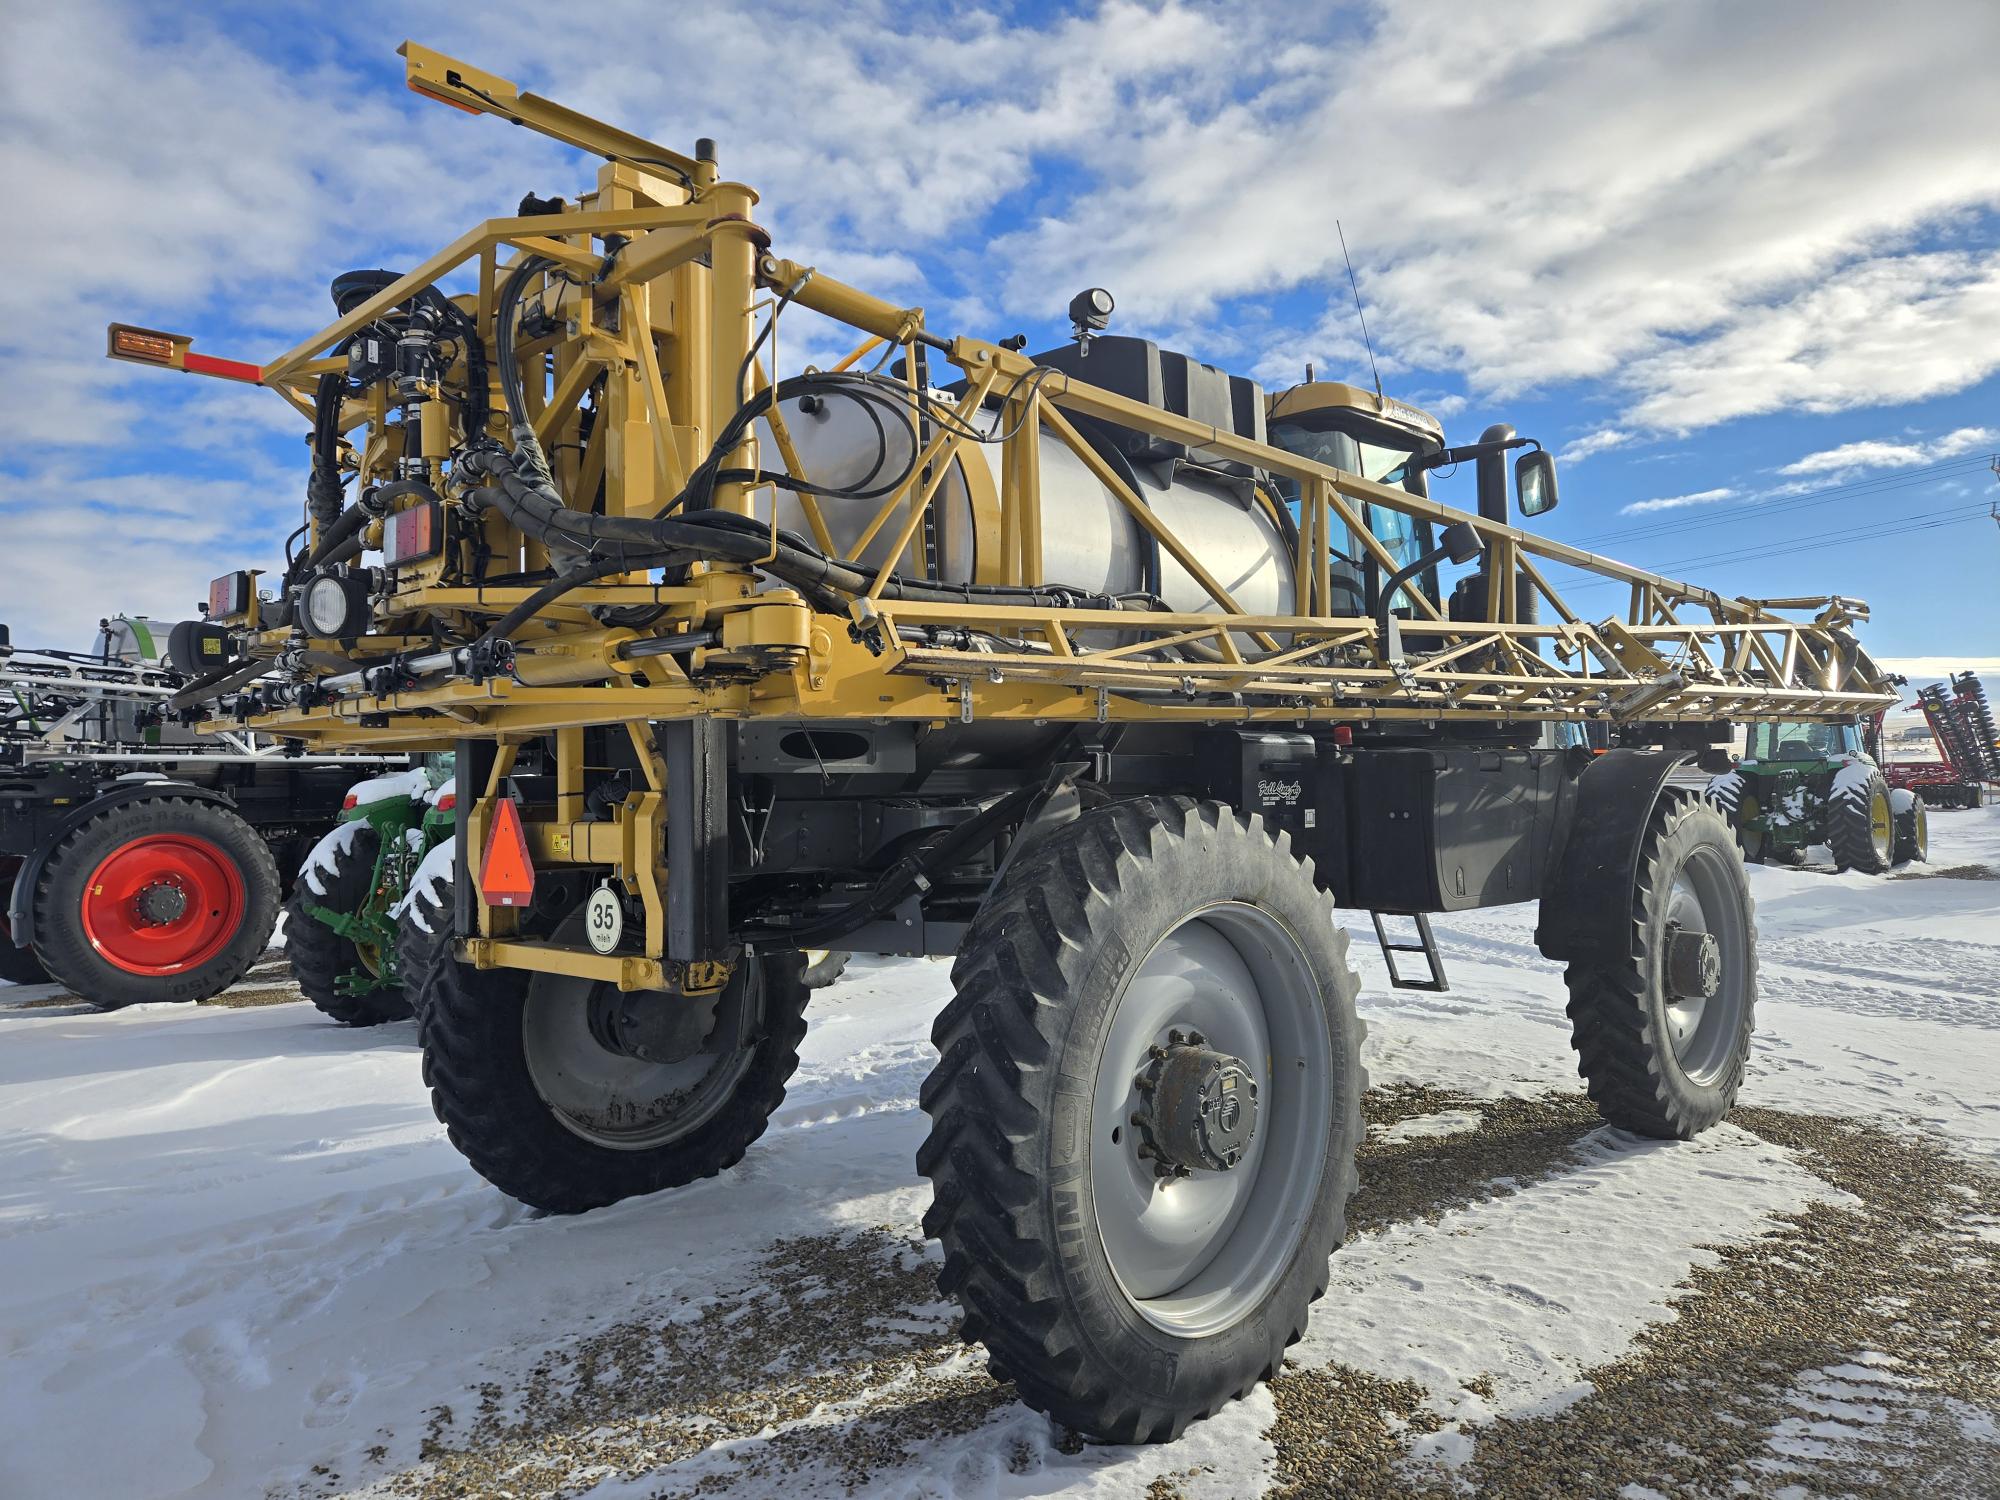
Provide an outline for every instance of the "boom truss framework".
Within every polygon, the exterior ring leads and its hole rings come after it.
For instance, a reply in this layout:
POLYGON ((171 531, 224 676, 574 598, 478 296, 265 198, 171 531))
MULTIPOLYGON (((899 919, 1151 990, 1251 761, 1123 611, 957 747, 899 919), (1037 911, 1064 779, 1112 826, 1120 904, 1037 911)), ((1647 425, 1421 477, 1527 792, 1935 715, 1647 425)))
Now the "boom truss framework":
MULTIPOLYGON (((776 339, 758 337, 758 308, 805 307, 854 329, 863 342, 842 366, 902 349, 962 376, 961 423, 932 424, 917 462, 844 555, 811 494, 797 497, 820 549, 853 562, 886 536, 888 552, 842 618, 738 565, 702 564, 671 586, 640 570, 575 588, 516 633, 512 673, 469 679, 463 671, 425 669, 424 647, 475 634, 531 590, 451 581, 439 564, 399 570, 374 632, 357 642, 312 641, 321 679, 340 688, 237 721, 309 740, 417 747, 485 733, 505 737, 570 726, 710 716, 1374 721, 1845 719, 1883 707, 1893 692, 1851 633, 1867 607, 1848 599, 1732 599, 1331 468, 1081 382, 993 342, 931 334, 921 309, 894 305, 770 252, 748 187, 717 180, 715 166, 588 120, 412 43, 404 48, 412 88, 475 112, 496 113, 606 157, 595 191, 558 212, 487 220, 255 374, 304 413, 320 375, 342 369, 340 343, 424 290, 470 270, 477 286, 457 301, 493 337, 497 286, 529 255, 553 263, 540 321, 519 340, 533 425, 563 495, 604 494, 604 515, 649 518, 672 504, 743 398, 776 380, 776 339), (934 576, 933 515, 946 473, 963 472, 979 544, 975 584, 1044 585, 1044 528, 1038 445, 1064 444, 1211 601, 1212 612, 1105 611, 1045 603, 911 603, 886 590, 892 568, 934 576), (1144 433, 1297 485, 1296 615, 1252 615, 1077 429, 1077 416, 1144 433), (1364 505, 1477 530, 1490 556, 1486 619, 1454 620, 1413 589, 1398 658, 1374 620, 1327 610, 1335 549, 1393 572, 1396 561, 1363 521, 1364 505), (1554 563, 1628 586, 1623 617, 1586 619, 1548 578, 1554 563), (337 671, 340 658, 414 663, 387 685, 337 671), (607 608, 660 606, 652 622, 632 629, 603 623, 607 608), (970 443, 999 445, 998 485, 970 443), (1540 621, 1519 619, 1518 600, 1539 599, 1540 621)), ((342 411, 363 485, 395 474, 387 400, 380 386, 342 411)), ((483 538, 502 573, 546 568, 546 551, 487 516, 483 538)), ((775 403, 768 418, 774 456, 746 437, 729 468, 798 468, 792 438, 775 403)), ((740 480, 716 487, 715 508, 769 518, 775 555, 777 508, 740 480)), ((287 649, 288 632, 266 630, 251 649, 269 660, 287 649)), ((175 367, 215 370, 171 337, 175 367)), ((440 442, 431 471, 441 485, 450 442, 440 442)), ((916 358, 903 378, 920 408, 916 358)))

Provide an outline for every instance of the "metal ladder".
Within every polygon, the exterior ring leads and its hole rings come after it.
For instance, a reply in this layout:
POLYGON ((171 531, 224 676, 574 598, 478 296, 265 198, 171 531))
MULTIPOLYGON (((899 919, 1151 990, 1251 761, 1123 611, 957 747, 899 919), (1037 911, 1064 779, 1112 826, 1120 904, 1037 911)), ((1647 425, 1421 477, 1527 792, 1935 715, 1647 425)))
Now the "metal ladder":
POLYGON ((1370 914, 1392 988, 1443 993, 1449 992, 1449 985, 1427 915, 1423 913, 1412 914, 1418 940, 1414 942, 1392 942, 1384 926, 1382 913, 1371 911, 1370 914), (1399 972, 1395 958, 1396 953, 1422 954, 1426 962, 1428 977, 1419 979, 1399 972))

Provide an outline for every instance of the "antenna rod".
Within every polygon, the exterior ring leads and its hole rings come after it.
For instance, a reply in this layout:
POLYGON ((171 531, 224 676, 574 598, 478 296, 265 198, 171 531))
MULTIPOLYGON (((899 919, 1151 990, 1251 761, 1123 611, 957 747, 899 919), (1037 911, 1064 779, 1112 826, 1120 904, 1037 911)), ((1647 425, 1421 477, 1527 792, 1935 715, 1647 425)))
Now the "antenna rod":
POLYGON ((1344 239, 1344 232, 1337 218, 1336 227, 1357 311, 1357 315, 1368 355, 1378 401, 1383 400, 1383 391, 1365 320, 1365 316, 1354 272, 1344 239))

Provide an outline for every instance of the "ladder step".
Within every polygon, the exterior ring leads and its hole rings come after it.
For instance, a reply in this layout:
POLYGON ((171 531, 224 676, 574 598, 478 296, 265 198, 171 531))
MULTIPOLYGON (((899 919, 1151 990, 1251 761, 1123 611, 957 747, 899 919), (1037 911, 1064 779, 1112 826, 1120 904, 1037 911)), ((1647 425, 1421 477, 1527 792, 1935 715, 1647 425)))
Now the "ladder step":
POLYGON ((1419 942, 1392 942, 1385 928, 1382 913, 1371 911, 1370 915, 1393 988, 1442 993, 1449 992, 1449 985, 1427 916, 1423 913, 1411 914, 1419 942), (1394 957, 1396 953, 1421 954, 1424 958, 1428 976, 1420 978, 1399 971, 1394 957))

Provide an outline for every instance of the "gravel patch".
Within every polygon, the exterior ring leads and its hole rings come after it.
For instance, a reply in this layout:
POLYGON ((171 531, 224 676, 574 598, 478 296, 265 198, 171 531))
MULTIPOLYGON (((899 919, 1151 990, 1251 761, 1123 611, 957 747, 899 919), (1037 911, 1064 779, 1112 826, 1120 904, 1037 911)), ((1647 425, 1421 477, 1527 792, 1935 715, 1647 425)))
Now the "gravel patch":
POLYGON ((1370 1133, 1358 1152, 1359 1186, 1348 1208, 1350 1234, 1365 1234, 1393 1224, 1419 1220, 1435 1223, 1446 1213, 1483 1200, 1504 1196, 1562 1171, 1573 1163, 1576 1145, 1604 1122, 1582 1096, 1550 1095, 1537 1098, 1476 1099, 1453 1091, 1411 1084, 1369 1090, 1362 1105, 1370 1133), (1410 1133, 1406 1127, 1429 1116, 1455 1117, 1467 1114, 1479 1117, 1479 1128, 1440 1134, 1410 1133))
MULTIPOLYGON (((1648 1494, 1683 1500, 1727 1494, 1957 1500, 2000 1494, 2000 1316, 1992 1290, 2000 1267, 2000 1179, 1932 1142, 1841 1119, 1742 1109, 1731 1120, 1785 1148, 1855 1202, 1786 1214, 1756 1243, 1715 1248, 1715 1263, 1695 1269, 1671 1305, 1675 1318, 1645 1330, 1622 1358, 1584 1373, 1591 1392, 1559 1412, 1467 1427, 1470 1456, 1453 1471, 1413 1462, 1411 1444, 1446 1425, 1419 1387, 1344 1368, 1287 1368, 1273 1384, 1274 1496, 1426 1499, 1648 1494)), ((955 1309, 937 1299, 930 1247, 886 1227, 776 1242, 733 1284, 696 1303, 660 1297, 614 1325, 547 1350, 522 1379, 485 1384, 470 1404, 431 1411, 419 1464, 387 1475, 378 1449, 367 1493, 419 1500, 490 1494, 573 1496, 607 1480, 643 1480, 648 1496, 864 1492, 908 1478, 926 1448, 1014 1409, 1014 1395, 956 1335, 955 1309)), ((1362 1235, 1524 1189, 1569 1167, 1579 1141, 1602 1126, 1582 1095, 1490 1100, 1406 1085, 1371 1091, 1353 1227, 1362 1235), (1479 1129, 1427 1136, 1394 1127, 1460 1111, 1480 1116, 1479 1129)), ((1078 1452, 1076 1437, 1054 1431, 1005 1460, 1020 1473, 1040 1466, 1047 1446, 1078 1452)), ((1167 1500, 1200 1471, 1167 1473, 1150 1493, 1167 1500)), ((316 1495, 357 1482, 327 1472, 316 1495)), ((1491 1393, 1480 1370, 1464 1371, 1466 1388, 1491 1393)))
POLYGON ((1584 1373, 1594 1392, 1552 1416, 1499 1420, 1471 1429, 1473 1456, 1455 1472, 1417 1469, 1400 1457, 1404 1434, 1425 1430, 1415 1391, 1343 1370, 1289 1370, 1273 1385, 1280 1416, 1270 1435, 1280 1448, 1278 1495, 1364 1497, 1651 1495, 1691 1500, 1727 1494, 1892 1499, 1980 1500, 2000 1492, 2000 1298, 2000 1179, 1934 1143, 1850 1120, 1746 1108, 1731 1121, 1797 1153, 1808 1168, 1860 1200, 1853 1207, 1817 1204, 1781 1217, 1770 1234, 1748 1245, 1716 1247, 1717 1263, 1695 1269, 1672 1307, 1676 1318, 1645 1330, 1625 1357, 1584 1373))
POLYGON ((272 986, 240 985, 198 1003, 202 1005, 229 1008, 243 1008, 303 1002, 304 998, 296 984, 288 984, 272 986))
POLYGON ((882 1230, 777 1241, 736 1286, 697 1306, 669 1304, 548 1352, 517 1389, 486 1385, 473 1412, 432 1411, 421 1465, 380 1485, 380 1493, 426 1500, 485 1494, 567 1496, 611 1478, 631 1478, 681 1463, 719 1444, 693 1474, 658 1476, 660 1497, 718 1494, 809 1468, 825 1470, 846 1488, 908 1460, 928 1441, 975 1427, 1014 1398, 954 1336, 954 1309, 936 1301, 935 1266, 924 1245, 882 1230))

